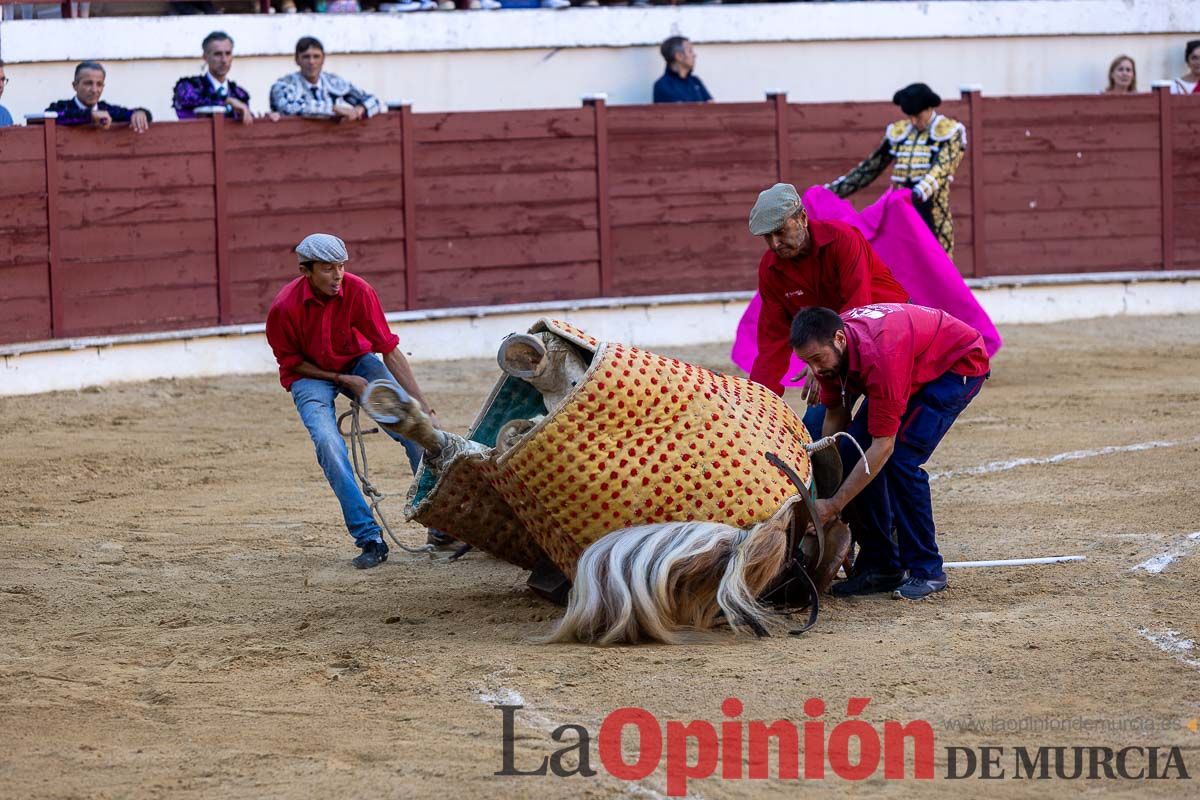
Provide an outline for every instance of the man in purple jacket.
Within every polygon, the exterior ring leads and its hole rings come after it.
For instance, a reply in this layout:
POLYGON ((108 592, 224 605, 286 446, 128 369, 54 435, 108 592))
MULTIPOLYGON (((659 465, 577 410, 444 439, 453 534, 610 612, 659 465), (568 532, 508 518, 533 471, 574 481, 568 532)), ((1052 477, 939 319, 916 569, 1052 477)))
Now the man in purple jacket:
MULTIPOLYGON (((203 56, 206 66, 205 72, 200 75, 180 78, 175 85, 172 104, 180 120, 196 118, 195 109, 202 107, 224 107, 226 117, 248 125, 253 122, 254 116, 250 109, 250 94, 228 77, 233 61, 233 39, 224 31, 214 31, 206 36, 202 43, 203 56)), ((269 114, 274 120, 279 115, 269 114)))

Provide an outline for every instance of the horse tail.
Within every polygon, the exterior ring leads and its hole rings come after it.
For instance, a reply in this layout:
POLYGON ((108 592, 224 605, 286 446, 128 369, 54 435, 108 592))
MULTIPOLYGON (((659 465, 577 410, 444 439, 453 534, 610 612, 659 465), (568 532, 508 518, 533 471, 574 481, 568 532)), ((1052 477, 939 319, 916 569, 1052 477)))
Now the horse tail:
POLYGON ((791 504, 790 500, 775 516, 749 530, 711 522, 671 522, 627 528, 606 535, 587 548, 578 562, 566 613, 545 641, 594 643, 604 645, 653 641, 672 644, 682 642, 688 633, 709 632, 722 620, 736 631, 745 625, 758 635, 766 635, 770 624, 769 613, 757 600, 783 568, 786 558, 791 504))

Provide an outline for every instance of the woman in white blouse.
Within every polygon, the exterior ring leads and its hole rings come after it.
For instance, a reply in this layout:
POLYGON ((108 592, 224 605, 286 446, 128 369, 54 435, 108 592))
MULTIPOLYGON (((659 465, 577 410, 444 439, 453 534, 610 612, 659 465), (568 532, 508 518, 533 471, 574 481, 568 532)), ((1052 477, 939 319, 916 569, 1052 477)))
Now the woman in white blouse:
POLYGON ((1188 72, 1173 81, 1170 93, 1180 95, 1191 94, 1200 96, 1200 39, 1187 42, 1185 52, 1185 60, 1188 66, 1188 72))

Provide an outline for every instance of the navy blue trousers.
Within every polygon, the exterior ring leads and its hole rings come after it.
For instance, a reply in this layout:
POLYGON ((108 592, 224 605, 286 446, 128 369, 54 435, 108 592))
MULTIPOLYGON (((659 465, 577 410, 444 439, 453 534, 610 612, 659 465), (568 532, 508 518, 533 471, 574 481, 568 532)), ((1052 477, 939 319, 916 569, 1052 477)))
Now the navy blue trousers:
MULTIPOLYGON (((854 570, 883 571, 908 570, 914 578, 944 578, 941 558, 936 543, 928 476, 923 467, 955 420, 979 391, 987 376, 969 378, 948 372, 924 386, 912 397, 902 418, 893 453, 883 468, 847 506, 842 515, 860 548, 854 570)), ((868 401, 864 400, 847 431, 866 451, 873 439, 867 431, 868 401)), ((846 477, 861 458, 858 452, 848 441, 839 439, 839 449, 846 477)))
POLYGON ((812 440, 816 441, 822 437, 822 433, 826 410, 824 404, 818 404, 808 407, 803 416, 803 423, 808 431, 812 440))

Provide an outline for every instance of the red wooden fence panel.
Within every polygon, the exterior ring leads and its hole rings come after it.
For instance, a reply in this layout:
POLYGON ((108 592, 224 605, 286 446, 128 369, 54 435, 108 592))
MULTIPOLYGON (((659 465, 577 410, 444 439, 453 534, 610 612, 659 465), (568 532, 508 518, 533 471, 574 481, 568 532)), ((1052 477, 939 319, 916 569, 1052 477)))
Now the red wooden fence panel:
POLYGON ((1200 104, 1196 98, 1185 96, 1168 97, 1171 107, 1173 156, 1172 163, 1172 183, 1174 202, 1173 229, 1175 252, 1175 267, 1181 269, 1200 269, 1200 104))
POLYGON ((753 289, 756 284, 756 268, 763 249, 762 241, 748 233, 746 220, 758 192, 774 183, 777 169, 774 107, 767 102, 752 104, 663 105, 644 107, 613 107, 608 110, 610 201, 613 230, 613 295, 623 296, 753 289))
POLYGON ((0 142, 0 274, 0 303, 5 311, 0 315, 0 342, 36 340, 51 336, 51 319, 48 250, 47 189, 43 131, 38 128, 4 129, 0 142))
POLYGON ((262 121, 252 126, 226 125, 226 174, 232 301, 231 322, 261 321, 278 289, 298 275, 294 246, 308 234, 316 232, 334 233, 346 241, 351 258, 348 269, 370 281, 389 311, 406 307, 403 198, 400 115, 388 114, 361 122, 341 125, 323 120, 287 119, 274 123, 262 121))
POLYGON ((412 307, 444 307, 592 297, 600 295, 596 195, 596 155, 592 109, 415 115, 418 286, 419 295, 412 307))
POLYGON ((60 248, 59 267, 62 328, 54 331, 56 337, 113 333, 134 330, 168 330, 216 324, 218 319, 214 286, 213 177, 210 127, 203 122, 153 127, 143 135, 120 134, 87 128, 58 128, 56 132, 60 248))
POLYGON ((985 223, 988 274, 1031 274, 1156 269, 1162 257, 1158 100, 1149 94, 1135 97, 1104 96, 988 98, 985 105, 984 179, 987 207, 985 223))
MULTIPOLYGON (((745 227, 756 194, 783 175, 802 190, 846 172, 878 146, 898 111, 888 103, 788 104, 781 98, 759 103, 608 108, 602 101, 578 109, 414 115, 409 110, 350 125, 297 119, 248 126, 212 120, 157 124, 148 132, 13 128, 0 131, 0 304, 0 342, 260 321, 276 291, 296 274, 293 246, 307 233, 327 230, 348 240, 352 269, 374 283, 389 310, 616 296, 752 289, 763 246, 745 227)), ((1180 268, 1200 268, 1200 105, 1188 98, 1126 97, 980 98, 945 101, 941 111, 968 124, 968 159, 960 166, 952 193, 959 270, 968 276, 1162 268, 1166 251, 1180 268)), ((887 172, 852 200, 860 209, 888 187, 887 172)))

